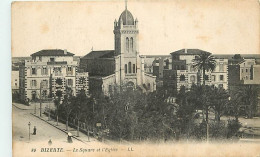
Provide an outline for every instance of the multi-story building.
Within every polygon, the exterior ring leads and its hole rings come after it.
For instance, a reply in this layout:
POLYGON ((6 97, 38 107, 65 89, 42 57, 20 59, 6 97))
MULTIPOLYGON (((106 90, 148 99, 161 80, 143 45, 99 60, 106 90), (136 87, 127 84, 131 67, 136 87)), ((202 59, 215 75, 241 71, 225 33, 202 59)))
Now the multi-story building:
POLYGON ((12 70, 11 75, 12 75, 11 78, 11 83, 12 93, 20 92, 19 91, 19 71, 16 70, 12 70))
POLYGON ((30 60, 25 60, 23 64, 20 65, 19 72, 19 81, 20 83, 19 90, 21 97, 21 99, 26 101, 31 100, 42 98, 42 99, 53 98, 60 96, 63 97, 67 88, 70 88, 73 94, 75 95, 80 92, 83 88, 88 95, 88 88, 89 90, 88 81, 88 72, 80 73, 77 71, 78 67, 77 68, 78 63, 72 59, 74 55, 66 50, 53 49, 55 50, 42 50, 38 52, 32 54, 30 60))
MULTIPOLYGON (((182 49, 171 53, 172 59, 172 70, 164 70, 164 76, 163 78, 164 82, 164 86, 167 87, 167 86, 174 89, 175 93, 180 90, 180 89, 183 85, 187 90, 191 88, 192 84, 202 84, 203 80, 202 71, 193 67, 194 64, 193 61, 197 56, 206 51, 204 51, 197 49, 182 49)), ((217 87, 222 87, 225 89, 229 88, 228 87, 228 59, 218 58, 216 58, 216 66, 214 71, 206 71, 205 82, 206 85, 213 85, 217 87)), ((168 89, 171 90, 173 89, 168 89)))
POLYGON ((115 87, 125 87, 134 88, 139 87, 145 91, 153 91, 156 89, 156 85, 155 81, 156 77, 152 75, 145 72, 144 67, 144 57, 139 55, 139 37, 138 20, 134 18, 131 12, 126 7, 124 11, 120 15, 119 19, 114 21, 114 43, 115 49, 113 50, 92 51, 80 59, 80 66, 81 70, 89 72, 90 78, 90 92, 93 94, 102 92, 107 95, 117 89, 115 87))

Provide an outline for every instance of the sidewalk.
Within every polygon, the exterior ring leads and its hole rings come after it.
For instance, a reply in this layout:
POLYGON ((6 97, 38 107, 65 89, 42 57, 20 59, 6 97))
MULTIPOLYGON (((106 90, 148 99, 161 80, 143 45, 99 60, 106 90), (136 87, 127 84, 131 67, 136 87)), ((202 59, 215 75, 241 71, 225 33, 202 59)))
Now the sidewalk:
POLYGON ((22 110, 32 110, 36 107, 32 105, 30 106, 28 106, 23 104, 12 102, 12 105, 16 107, 17 108, 18 108, 22 110))
POLYGON ((92 137, 89 137, 85 134, 81 132, 79 132, 79 136, 77 136, 77 130, 73 128, 69 127, 68 126, 68 131, 66 131, 66 125, 62 123, 59 122, 57 126, 57 124, 56 120, 53 119, 49 120, 48 121, 48 116, 47 116, 44 114, 43 113, 41 118, 39 115, 39 114, 34 115, 36 114, 30 113, 34 116, 42 120, 51 125, 67 134, 69 131, 73 136, 73 138, 82 142, 88 145, 107 145, 104 143, 100 142, 96 139, 92 137))

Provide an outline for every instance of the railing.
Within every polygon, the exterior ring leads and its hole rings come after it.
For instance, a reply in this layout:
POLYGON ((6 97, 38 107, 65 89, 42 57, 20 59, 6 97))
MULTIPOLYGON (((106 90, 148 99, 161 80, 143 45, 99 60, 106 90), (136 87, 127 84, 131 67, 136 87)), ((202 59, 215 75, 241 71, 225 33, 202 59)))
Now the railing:
POLYGON ((54 65, 67 64, 67 61, 57 61, 53 62, 47 62, 47 65, 54 65))

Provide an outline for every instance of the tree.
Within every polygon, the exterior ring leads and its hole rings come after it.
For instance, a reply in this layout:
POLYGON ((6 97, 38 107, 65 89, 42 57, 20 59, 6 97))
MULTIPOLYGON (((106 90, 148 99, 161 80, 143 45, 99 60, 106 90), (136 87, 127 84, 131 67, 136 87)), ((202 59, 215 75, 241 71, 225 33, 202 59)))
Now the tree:
POLYGON ((215 58, 210 54, 212 53, 206 52, 201 52, 201 54, 200 54, 194 59, 193 60, 193 67, 198 69, 201 70, 202 70, 203 76, 203 85, 205 85, 205 75, 206 77, 205 72, 208 71, 214 71, 215 67, 216 67, 216 63, 215 58))
POLYGON ((64 99, 61 105, 62 110, 65 112, 66 122, 66 129, 68 132, 68 126, 69 118, 71 114, 73 109, 73 105, 75 102, 75 98, 76 97, 72 96, 72 92, 71 88, 68 88, 67 86, 66 91, 66 96, 65 94, 64 99))
POLYGON ((59 116, 61 108, 60 109, 61 103, 61 96, 60 95, 54 100, 54 104, 56 108, 55 113, 56 111, 56 116, 57 126, 59 121, 59 116))
POLYGON ((249 117, 250 118, 252 118, 257 108, 258 100, 259 88, 257 86, 251 85, 243 85, 245 86, 240 86, 236 91, 236 95, 242 103, 242 105, 246 107, 247 110, 246 110, 249 117))
MULTIPOLYGON (((203 52, 205 51, 201 52, 194 60, 193 58, 193 67, 198 69, 201 70, 202 70, 203 78, 203 84, 205 87, 205 79, 206 75, 205 72, 208 71, 212 71, 214 70, 216 66, 216 62, 214 57, 208 52, 203 52)), ((207 141, 208 139, 208 135, 209 137, 208 132, 208 106, 205 101, 205 103, 204 104, 206 113, 206 117, 207 131, 207 141)), ((205 95, 204 96, 205 98, 205 95)))
POLYGON ((74 109, 75 117, 77 120, 77 136, 79 136, 79 128, 80 120, 83 116, 85 112, 87 109, 87 105, 86 105, 88 101, 87 98, 86 93, 85 95, 85 90, 81 90, 79 94, 76 96, 75 100, 74 109))
POLYGON ((226 105, 229 105, 229 95, 225 89, 221 88, 218 88, 213 86, 210 88, 212 88, 211 92, 208 93, 210 98, 211 107, 214 109, 215 113, 215 120, 218 122, 220 122, 220 118, 225 112, 228 106, 226 105))

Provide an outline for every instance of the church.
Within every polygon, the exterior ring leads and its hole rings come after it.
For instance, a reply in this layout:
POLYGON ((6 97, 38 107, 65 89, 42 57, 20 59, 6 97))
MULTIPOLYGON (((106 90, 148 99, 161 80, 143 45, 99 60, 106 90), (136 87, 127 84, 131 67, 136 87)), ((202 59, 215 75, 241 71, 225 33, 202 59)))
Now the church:
POLYGON ((156 90, 156 76, 149 74, 145 73, 144 66, 144 58, 140 55, 139 48, 139 37, 138 20, 133 17, 132 13, 128 10, 126 4, 125 10, 121 14, 118 20, 115 19, 114 24, 114 50, 91 51, 86 55, 80 59, 80 69, 85 72, 89 72, 89 90, 90 94, 99 94, 102 92, 107 95, 116 90, 124 89, 129 88, 135 89, 136 88, 141 88, 143 92, 151 92, 156 90))

